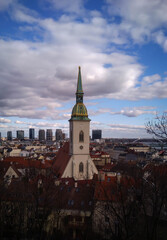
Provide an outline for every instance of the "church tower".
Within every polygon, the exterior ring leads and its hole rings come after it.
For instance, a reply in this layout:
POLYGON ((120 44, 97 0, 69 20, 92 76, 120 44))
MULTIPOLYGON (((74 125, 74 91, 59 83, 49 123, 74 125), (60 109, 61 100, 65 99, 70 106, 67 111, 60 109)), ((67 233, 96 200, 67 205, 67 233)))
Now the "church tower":
POLYGON ((76 180, 92 179, 94 174, 98 173, 96 168, 90 156, 89 151, 89 146, 90 124, 90 120, 88 117, 88 113, 86 107, 83 102, 83 96, 84 94, 82 86, 81 69, 79 66, 76 95, 76 103, 73 108, 71 116, 71 118, 69 121, 69 126, 70 144, 69 148, 70 159, 67 167, 63 175, 63 177, 72 177, 76 180))
POLYGON ((78 77, 76 95, 76 103, 73 108, 71 118, 69 121, 70 123, 70 154, 73 155, 85 155, 85 154, 89 155, 89 136, 90 120, 88 117, 87 109, 86 108, 83 102, 83 96, 84 94, 82 86, 81 71, 80 66, 79 68, 78 77))

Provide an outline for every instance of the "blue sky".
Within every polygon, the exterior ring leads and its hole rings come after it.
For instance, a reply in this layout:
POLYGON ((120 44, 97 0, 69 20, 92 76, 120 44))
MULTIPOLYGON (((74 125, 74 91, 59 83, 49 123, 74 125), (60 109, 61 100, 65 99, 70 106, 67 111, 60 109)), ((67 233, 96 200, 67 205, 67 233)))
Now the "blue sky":
POLYGON ((84 101, 91 119, 91 129, 102 129, 103 137, 148 137, 145 128, 146 122, 167 111, 167 38, 167 0, 161 0, 125 0, 60 0, 0 0, 0 132, 4 138, 8 130, 12 130, 15 137, 16 130, 23 129, 28 137, 28 129, 33 126, 38 134, 38 129, 52 128, 54 130, 61 127, 68 136, 68 123, 75 100, 75 95, 78 70, 78 66, 81 66, 84 94, 84 101))

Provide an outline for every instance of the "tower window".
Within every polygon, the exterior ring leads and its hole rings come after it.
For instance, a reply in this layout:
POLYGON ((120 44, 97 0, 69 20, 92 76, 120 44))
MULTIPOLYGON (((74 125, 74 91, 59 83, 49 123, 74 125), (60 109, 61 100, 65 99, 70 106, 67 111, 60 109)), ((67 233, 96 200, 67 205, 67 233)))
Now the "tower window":
POLYGON ((82 142, 84 141, 84 135, 83 131, 80 131, 79 136, 79 141, 82 142))
POLYGON ((81 162, 80 161, 79 168, 79 172, 82 173, 84 169, 83 163, 81 162))

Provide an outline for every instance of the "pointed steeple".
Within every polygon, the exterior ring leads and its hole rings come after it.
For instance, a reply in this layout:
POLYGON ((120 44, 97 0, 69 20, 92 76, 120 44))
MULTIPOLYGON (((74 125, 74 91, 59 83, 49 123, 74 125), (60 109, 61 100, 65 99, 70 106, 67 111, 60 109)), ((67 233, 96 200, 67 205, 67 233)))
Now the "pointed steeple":
POLYGON ((88 115, 86 107, 83 102, 83 96, 84 94, 82 86, 81 69, 81 67, 79 67, 78 78, 77 82, 76 99, 76 103, 74 107, 73 108, 71 118, 70 120, 83 120, 90 121, 90 118, 89 120, 88 115))
POLYGON ((76 99, 76 103, 83 103, 83 98, 84 92, 83 94, 82 83, 81 72, 81 68, 79 65, 78 79, 77 84, 76 99))
POLYGON ((79 65, 78 79, 77 85, 77 89, 76 94, 78 93, 82 93, 83 95, 82 83, 81 72, 81 68, 79 65))

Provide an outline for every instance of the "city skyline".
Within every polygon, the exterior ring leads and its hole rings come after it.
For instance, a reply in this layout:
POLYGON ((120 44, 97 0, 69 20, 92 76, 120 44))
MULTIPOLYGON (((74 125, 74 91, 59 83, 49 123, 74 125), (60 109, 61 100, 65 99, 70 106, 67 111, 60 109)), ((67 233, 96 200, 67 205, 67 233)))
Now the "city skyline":
POLYGON ((91 129, 101 129, 104 138, 121 137, 125 138, 142 137, 150 137, 145 130, 145 122, 156 117, 156 113, 160 115, 167 110, 166 106, 167 90, 167 18, 166 14, 167 2, 158 0, 148 2, 144 1, 130 0, 125 1, 121 0, 116 1, 110 0, 99 1, 67 0, 59 1, 55 0, 29 1, 17 0, 13 1, 9 0, 4 1, 0 0, 0 64, 1 68, 0 75, 0 130, 2 137, 6 137, 7 131, 24 130, 27 137, 30 128, 34 128, 38 133, 39 129, 61 129, 68 135, 69 128, 68 124, 75 99, 78 66, 81 66, 84 95, 84 104, 86 105, 91 122, 91 129))

